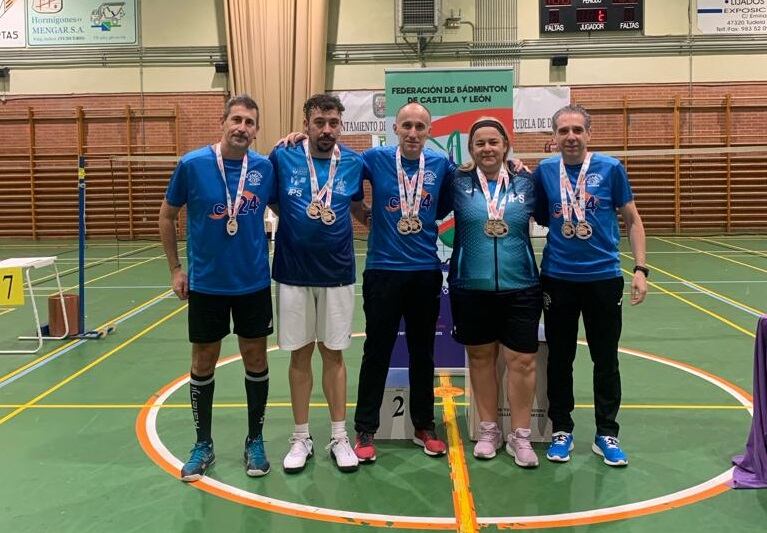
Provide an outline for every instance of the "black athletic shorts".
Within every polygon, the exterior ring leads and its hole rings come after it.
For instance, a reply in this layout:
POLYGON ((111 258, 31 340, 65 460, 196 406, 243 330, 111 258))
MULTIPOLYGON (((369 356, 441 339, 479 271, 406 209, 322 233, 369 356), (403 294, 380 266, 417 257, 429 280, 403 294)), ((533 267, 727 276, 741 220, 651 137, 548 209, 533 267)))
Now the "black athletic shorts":
POLYGON ((273 317, 271 295, 271 286, 252 293, 233 296, 206 294, 193 291, 189 293, 188 321, 189 339, 191 343, 210 343, 219 341, 230 333, 230 317, 234 324, 233 332, 244 338, 253 339, 267 336, 273 332, 273 317))
POLYGON ((542 294, 540 285, 524 289, 494 292, 459 289, 450 289, 450 301, 454 326, 452 335, 456 341, 465 345, 480 345, 498 341, 509 349, 523 353, 536 353, 538 349, 538 326, 542 311, 542 294))

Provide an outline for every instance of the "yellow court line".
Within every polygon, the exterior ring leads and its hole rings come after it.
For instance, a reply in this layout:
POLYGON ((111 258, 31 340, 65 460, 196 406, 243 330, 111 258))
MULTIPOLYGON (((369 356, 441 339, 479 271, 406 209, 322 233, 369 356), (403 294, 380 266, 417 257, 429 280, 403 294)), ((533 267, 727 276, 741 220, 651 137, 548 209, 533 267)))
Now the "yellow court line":
MULTIPOLYGON (((61 351, 68 348, 82 339, 74 339, 60 346, 32 361, 14 370, 7 374, 0 377, 0 383, 1 383, 37 364, 55 355, 61 351)), ((122 314, 102 324, 96 328, 98 330, 116 322, 140 308, 144 306, 148 305, 166 296, 172 291, 168 290, 134 307, 122 314)))
MULTIPOLYGON (((85 283, 86 285, 114 275, 123 272, 127 270, 147 263, 164 257, 166 255, 162 254, 157 256, 149 258, 140 262, 121 268, 117 270, 95 278, 89 280, 85 283)), ((71 290, 79 287, 79 284, 68 287, 61 289, 65 291, 71 290)), ((58 294, 57 290, 48 295, 49 296, 58 294)))
MULTIPOLYGON (((747 406, 740 405, 690 404, 621 404, 621 409, 674 410, 748 410, 747 406)), ((37 404, 26 407, 30 409, 55 410, 61 409, 67 410, 129 410, 145 408, 148 404, 37 404)), ((159 409, 190 409, 189 403, 165 403, 160 405, 149 405, 149 407, 155 407, 159 409)), ((217 409, 243 409, 247 407, 247 403, 214 403, 213 407, 217 409)), ((290 402, 267 402, 267 408, 291 408, 290 402)), ((24 406, 26 404, 0 404, 1 409, 16 409, 24 406)), ((594 404, 576 404, 575 409, 594 409, 594 404)), ((311 408, 328 408, 327 403, 310 403, 311 408)), ((469 407, 469 402, 453 402, 454 407, 469 407)), ((347 407, 355 407, 356 403, 347 403, 347 407)), ((446 404, 437 402, 435 406, 440 407, 446 404)))
POLYGON ((758 271, 762 273, 767 273, 767 269, 765 269, 729 258, 724 256, 718 255, 714 253, 688 246, 659 237, 654 237, 654 238, 663 242, 677 246, 706 255, 707 255, 748 268, 758 271))
MULTIPOLYGON (((121 258, 122 256, 148 250, 160 246, 157 244, 153 244, 133 250, 129 250, 123 253, 102 259, 85 265, 86 269, 93 266, 97 266, 112 260, 121 258)), ((56 274, 50 274, 33 281, 33 284, 38 284, 55 278, 56 274)), ((59 272, 59 276, 63 276, 75 272, 79 271, 79 264, 77 267, 73 267, 59 272)))
POLYGON ((51 394, 105 360, 125 347, 142 337, 187 308, 187 303, 177 309, 166 315, 154 323, 87 365, 29 401, 2 418, 0 418, 0 425, 15 417, 38 402, 51 394))
MULTIPOLYGON (((752 338, 755 338, 755 334, 725 318, 699 305, 694 303, 689 300, 662 287, 648 280, 648 285, 692 307, 697 310, 718 320, 738 331, 747 335, 752 338)), ((648 265, 654 270, 665 273, 665 272, 655 266, 648 263, 648 265)), ((621 270, 631 277, 633 274, 626 270, 621 270)), ((671 276, 681 280, 683 279, 672 275, 671 276)))
MULTIPOLYGON (((654 265, 650 265, 654 270, 695 288, 700 291, 706 293, 706 292, 716 296, 721 299, 731 304, 761 315, 761 314, 765 314, 764 311, 754 308, 748 305, 728 297, 713 290, 673 274, 654 265)), ((668 294, 672 294, 670 290, 668 294)), ((673 294, 678 294, 675 291, 673 294)), ((624 272, 628 273, 625 269, 624 272)))
POLYGON ((462 440, 459 431, 450 377, 442 374, 439 378, 443 411, 443 422, 446 430, 448 441, 448 458, 453 486, 453 499, 458 532, 475 532, 479 530, 475 506, 470 487, 468 468, 465 460, 462 440))
POLYGON ((754 254, 758 255, 762 257, 767 257, 767 254, 763 252, 757 250, 753 250, 728 243, 718 241, 710 238, 704 237, 697 237, 696 240, 712 243, 728 248, 746 252, 750 254, 754 254))

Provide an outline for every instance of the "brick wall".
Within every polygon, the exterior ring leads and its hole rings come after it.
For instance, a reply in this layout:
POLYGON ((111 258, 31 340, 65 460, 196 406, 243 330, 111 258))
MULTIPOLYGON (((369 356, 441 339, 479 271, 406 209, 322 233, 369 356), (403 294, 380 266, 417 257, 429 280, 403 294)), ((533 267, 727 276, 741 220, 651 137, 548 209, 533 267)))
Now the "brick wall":
MULTIPOLYGON (((181 153, 219 139, 224 93, 131 94, 13 97, 0 104, 0 236, 31 238, 56 236, 69 237, 76 235, 76 155, 78 151, 78 130, 75 108, 82 107, 84 118, 81 130, 86 153, 92 156, 126 153, 129 142, 133 154, 149 153, 168 154, 181 153), (47 213, 50 218, 32 232, 28 220, 31 199, 40 195, 40 188, 49 192, 32 207, 41 218, 47 213), (134 110, 129 132, 125 120, 125 106, 134 110), (34 136, 30 136, 28 121, 30 107, 34 116, 34 136), (30 143, 34 144, 34 166, 30 167, 30 143)), ((767 83, 671 84, 641 86, 625 85, 572 87, 572 101, 585 105, 593 114, 592 146, 596 149, 632 149, 767 144, 767 135, 760 126, 767 121, 767 83), (725 112, 729 94, 730 113, 725 112)), ((767 221, 753 198, 767 187, 767 162, 763 153, 735 158, 679 158, 677 170, 673 158, 646 159, 636 158, 626 161, 637 196, 637 201, 651 231, 665 232, 693 230, 724 231, 766 228, 767 221)), ((101 185, 102 204, 99 213, 93 205, 95 224, 88 224, 92 235, 142 237, 156 237, 156 213, 170 170, 169 166, 132 168, 131 172, 141 195, 131 216, 126 211, 127 193, 119 187, 127 177, 127 167, 111 168, 93 163, 91 176, 101 185)), ((542 152, 552 139, 549 133, 516 134, 513 141, 516 153, 542 152)), ((369 136, 343 136, 343 142, 360 151, 370 146, 369 136)), ((364 235, 364 230, 356 225, 357 234, 364 235)), ((537 162, 526 161, 532 168, 537 162)))

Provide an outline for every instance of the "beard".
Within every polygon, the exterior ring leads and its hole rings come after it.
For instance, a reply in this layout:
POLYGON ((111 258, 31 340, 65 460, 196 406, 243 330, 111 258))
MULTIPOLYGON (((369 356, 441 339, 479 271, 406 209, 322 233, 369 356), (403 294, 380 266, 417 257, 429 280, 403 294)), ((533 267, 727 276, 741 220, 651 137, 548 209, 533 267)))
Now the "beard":
POLYGON ((327 153, 331 151, 336 143, 336 139, 332 137, 327 136, 323 136, 318 138, 314 145, 315 149, 320 152, 327 153))

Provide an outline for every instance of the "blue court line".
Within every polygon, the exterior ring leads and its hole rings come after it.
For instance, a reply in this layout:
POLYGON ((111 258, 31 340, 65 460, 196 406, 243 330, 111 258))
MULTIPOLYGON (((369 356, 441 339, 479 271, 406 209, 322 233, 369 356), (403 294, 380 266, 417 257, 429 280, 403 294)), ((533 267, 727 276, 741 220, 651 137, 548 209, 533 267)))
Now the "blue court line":
POLYGON ((756 312, 735 302, 722 297, 715 293, 709 291, 702 287, 686 282, 682 282, 686 287, 696 290, 700 294, 704 294, 721 302, 729 305, 737 309, 745 312, 757 318, 761 318, 762 314, 756 312))
MULTIPOLYGON (((19 373, 0 383, 0 389, 29 374, 39 368, 43 366, 87 342, 87 339, 81 339, 52 356, 43 360, 19 373)), ((115 325, 120 324, 155 305, 155 304, 168 298, 166 293, 166 297, 160 298, 141 306, 137 308, 114 323, 115 325)), ((169 290, 167 294, 172 294, 169 290)))

